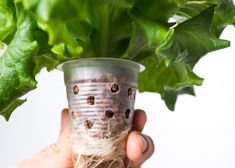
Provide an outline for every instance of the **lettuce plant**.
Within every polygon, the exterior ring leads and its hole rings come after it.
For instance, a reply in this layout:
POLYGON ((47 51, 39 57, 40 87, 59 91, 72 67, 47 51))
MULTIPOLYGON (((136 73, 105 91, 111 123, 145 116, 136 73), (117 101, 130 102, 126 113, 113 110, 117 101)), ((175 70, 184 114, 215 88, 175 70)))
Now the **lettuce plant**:
POLYGON ((220 39, 221 34, 227 25, 235 25, 235 7, 232 0, 209 0, 207 1, 199 0, 117 0, 0 0, 0 47, 8 46, 0 58, 0 113, 8 120, 12 112, 26 101, 19 98, 37 87, 37 82, 35 77, 43 67, 49 71, 55 69, 57 65, 66 61, 75 59, 91 57, 111 57, 132 60, 142 64, 147 68, 139 76, 139 91, 142 92, 146 91, 159 93, 169 109, 174 110, 175 105, 178 95, 183 94, 187 94, 194 95, 193 85, 202 85, 203 80, 193 72, 194 67, 199 60, 208 53, 220 49, 230 46, 230 41, 220 39))

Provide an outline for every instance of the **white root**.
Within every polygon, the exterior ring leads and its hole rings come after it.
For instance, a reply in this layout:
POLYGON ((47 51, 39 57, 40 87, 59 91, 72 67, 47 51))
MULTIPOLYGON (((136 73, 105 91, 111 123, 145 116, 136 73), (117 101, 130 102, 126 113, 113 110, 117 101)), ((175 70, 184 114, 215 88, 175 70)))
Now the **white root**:
POLYGON ((89 137, 84 137, 80 135, 76 134, 71 135, 74 153, 74 168, 125 168, 124 158, 125 159, 126 158, 126 154, 125 143, 127 138, 128 132, 129 131, 125 131, 119 136, 114 138, 104 139, 95 140, 89 137))

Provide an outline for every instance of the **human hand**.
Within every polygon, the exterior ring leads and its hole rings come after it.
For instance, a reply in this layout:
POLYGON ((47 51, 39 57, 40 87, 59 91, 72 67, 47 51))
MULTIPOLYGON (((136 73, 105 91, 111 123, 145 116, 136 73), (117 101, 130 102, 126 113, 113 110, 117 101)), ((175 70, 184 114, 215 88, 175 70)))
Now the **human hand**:
MULTIPOLYGON (((73 158, 71 145, 69 137, 70 135, 69 119, 68 110, 66 109, 62 111, 61 124, 61 129, 59 137, 55 144, 51 145, 32 157, 19 163, 11 168, 48 168, 46 167, 55 168, 73 168, 73 158)), ((135 110, 134 121, 134 130, 129 135, 127 141, 127 156, 130 161, 130 168, 139 168, 147 159, 151 157, 154 151, 154 144, 152 140, 149 136, 142 134, 141 133, 143 129, 147 119, 145 112, 141 110, 135 110)))

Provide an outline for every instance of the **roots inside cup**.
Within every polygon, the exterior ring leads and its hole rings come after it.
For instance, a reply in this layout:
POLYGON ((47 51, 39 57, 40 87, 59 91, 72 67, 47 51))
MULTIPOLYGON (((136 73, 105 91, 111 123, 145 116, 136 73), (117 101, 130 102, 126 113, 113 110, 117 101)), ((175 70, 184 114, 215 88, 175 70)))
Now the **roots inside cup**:
POLYGON ((126 158, 126 149, 125 149, 128 132, 129 131, 125 131, 119 136, 114 138, 106 139, 102 139, 96 140, 86 137, 79 136, 75 134, 72 135, 72 141, 74 153, 73 160, 74 158, 74 168, 124 168, 129 167, 127 162, 129 161, 126 158))

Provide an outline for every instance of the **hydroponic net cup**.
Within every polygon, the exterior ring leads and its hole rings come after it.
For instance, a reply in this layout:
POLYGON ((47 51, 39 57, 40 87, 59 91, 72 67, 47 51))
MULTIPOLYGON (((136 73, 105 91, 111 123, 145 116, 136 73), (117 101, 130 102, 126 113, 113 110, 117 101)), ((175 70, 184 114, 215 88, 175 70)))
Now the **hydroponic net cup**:
POLYGON ((88 58, 86 59, 80 59, 64 63, 60 67, 64 72, 64 79, 67 90, 67 94, 69 109, 69 113, 72 126, 71 141, 72 139, 72 148, 75 155, 76 153, 76 160, 75 167, 84 168, 89 167, 124 167, 123 160, 126 156, 125 145, 125 139, 132 128, 135 98, 137 87, 138 73, 144 69, 140 64, 127 60, 108 58, 88 58))

